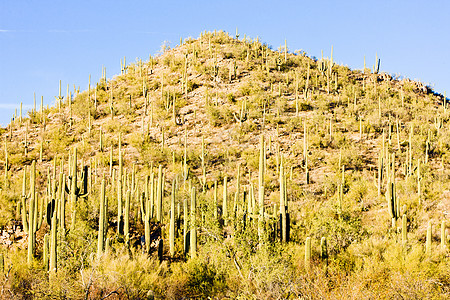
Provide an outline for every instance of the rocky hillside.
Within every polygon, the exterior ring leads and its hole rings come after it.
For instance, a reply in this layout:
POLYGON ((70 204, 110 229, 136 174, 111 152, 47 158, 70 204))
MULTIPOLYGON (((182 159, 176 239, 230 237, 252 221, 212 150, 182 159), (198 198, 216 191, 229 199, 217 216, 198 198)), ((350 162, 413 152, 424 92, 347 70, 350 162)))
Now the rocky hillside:
POLYGON ((66 97, 58 93, 56 106, 35 108, 25 117, 18 116, 1 133, 4 145, 1 188, 1 225, 15 232, 2 239, 4 260, 3 294, 8 295, 72 298, 133 297, 179 298, 184 297, 243 298, 379 298, 450 297, 450 277, 447 222, 450 209, 449 173, 450 151, 448 103, 445 98, 418 82, 396 78, 379 71, 379 59, 372 68, 353 70, 335 63, 333 57, 316 59, 301 52, 292 54, 285 46, 276 51, 256 39, 232 37, 221 31, 204 33, 197 39, 187 39, 174 49, 166 49, 158 56, 128 64, 123 59, 121 75, 90 82, 86 92, 68 86, 66 97), (45 235, 58 226, 53 269, 50 255, 50 275, 45 235), (35 248, 29 253, 31 227, 21 234, 34 204, 36 208, 35 248), (31 193, 32 185, 32 161, 36 161, 35 192, 31 193), (128 220, 128 232, 121 228, 120 216, 128 220), (145 236, 152 241, 151 248, 144 244, 145 236), (58 224, 50 227, 53 214, 58 224), (55 272, 68 276, 54 278, 55 272))

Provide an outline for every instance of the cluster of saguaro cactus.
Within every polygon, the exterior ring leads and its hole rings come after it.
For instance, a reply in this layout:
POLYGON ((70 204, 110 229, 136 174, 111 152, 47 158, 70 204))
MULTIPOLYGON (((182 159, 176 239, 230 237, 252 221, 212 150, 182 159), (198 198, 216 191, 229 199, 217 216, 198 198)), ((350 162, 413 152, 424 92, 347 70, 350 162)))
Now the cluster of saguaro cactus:
POLYGON ((26 188, 26 166, 24 169, 23 181, 22 198, 22 219, 24 231, 28 234, 28 263, 31 264, 33 260, 35 254, 36 242, 36 234, 37 230, 41 227, 43 219, 43 201, 41 201, 41 205, 39 205, 38 196, 36 189, 36 162, 33 160, 30 173, 30 189, 27 195, 26 188), (26 202, 28 199, 28 213, 26 207, 26 202))
POLYGON ((72 210, 72 214, 71 229, 75 229, 76 219, 76 212, 77 202, 79 198, 83 198, 88 196, 89 192, 88 191, 88 179, 87 168, 86 166, 83 172, 82 184, 82 188, 79 187, 77 177, 78 176, 77 169, 77 148, 74 148, 73 154, 70 158, 72 163, 69 163, 70 169, 69 174, 70 172, 69 178, 68 176, 69 182, 69 187, 66 185, 65 189, 69 195, 71 208, 72 210))
POLYGON ((36 188, 36 163, 34 160, 31 165, 30 176, 30 188, 27 195, 27 168, 24 166, 21 204, 22 222, 24 230, 28 235, 28 264, 32 264, 36 251, 36 234, 43 222, 45 213, 47 222, 50 227, 50 234, 45 235, 44 239, 43 254, 44 268, 49 270, 50 274, 55 274, 57 267, 57 258, 58 230, 64 235, 65 231, 65 200, 64 175, 60 172, 58 188, 56 185, 56 174, 54 173, 51 180, 49 173, 48 193, 47 197, 42 197, 40 202, 36 188), (46 204, 45 198, 49 199, 46 204), (46 205, 46 212, 43 211, 46 205), (28 200, 28 207, 26 203, 28 200))

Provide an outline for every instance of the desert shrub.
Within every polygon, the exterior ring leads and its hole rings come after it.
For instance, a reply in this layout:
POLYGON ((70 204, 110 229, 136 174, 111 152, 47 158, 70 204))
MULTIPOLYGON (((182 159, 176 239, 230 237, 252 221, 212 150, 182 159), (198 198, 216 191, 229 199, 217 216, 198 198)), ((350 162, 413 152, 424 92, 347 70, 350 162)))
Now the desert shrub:
POLYGON ((187 266, 188 270, 187 279, 185 287, 186 296, 195 297, 209 297, 215 294, 223 287, 224 283, 224 274, 219 274, 213 265, 205 261, 197 260, 190 260, 187 266))
POLYGON ((48 149, 50 152, 57 153, 61 153, 65 152, 74 141, 74 137, 68 134, 64 128, 65 127, 58 127, 53 130, 54 131, 48 132, 45 137, 53 141, 52 142, 48 144, 48 149))
POLYGON ((206 109, 206 113, 212 126, 217 127, 230 122, 234 119, 233 115, 231 110, 225 107, 219 108, 221 107, 213 106, 208 106, 206 109))
MULTIPOLYGON (((316 213, 314 218, 311 222, 311 232, 315 239, 320 241, 320 240, 324 235, 327 239, 328 250, 331 255, 335 255, 342 252, 352 244, 352 243, 360 241, 366 234, 362 226, 360 213, 345 208, 345 204, 343 204, 342 210, 339 214, 339 208, 334 205, 335 204, 328 203, 323 209, 316 213)), ((333 199, 337 203, 337 199, 333 199)))

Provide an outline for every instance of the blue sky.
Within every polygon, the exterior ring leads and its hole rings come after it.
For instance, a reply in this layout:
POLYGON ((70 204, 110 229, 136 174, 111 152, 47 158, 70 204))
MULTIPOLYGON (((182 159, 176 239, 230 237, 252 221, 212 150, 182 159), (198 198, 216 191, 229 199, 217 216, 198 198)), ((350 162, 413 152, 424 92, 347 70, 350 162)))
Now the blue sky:
POLYGON ((381 60, 381 71, 423 81, 439 93, 446 91, 450 94, 450 1, 376 1, 253 1, 140 1, 60 1, 32 0, 14 1, 2 0, 0 4, 0 125, 6 126, 19 103, 24 102, 24 107, 31 108, 33 103, 33 93, 37 92, 38 106, 43 95, 45 104, 53 104, 58 91, 59 80, 62 80, 64 95, 67 84, 80 86, 82 90, 87 88, 90 73, 94 83, 100 78, 102 66, 106 67, 108 77, 120 73, 120 59, 126 56, 128 63, 140 58, 145 60, 158 52, 164 41, 169 41, 171 46, 176 46, 181 38, 198 37, 201 31, 219 29, 234 33, 237 26, 241 36, 257 37, 274 48, 284 44, 285 38, 291 51, 302 49, 312 56, 320 57, 322 49, 325 56, 329 56, 332 44, 334 48, 334 60, 354 68, 362 68, 365 55, 368 66, 373 64, 376 52, 381 60))

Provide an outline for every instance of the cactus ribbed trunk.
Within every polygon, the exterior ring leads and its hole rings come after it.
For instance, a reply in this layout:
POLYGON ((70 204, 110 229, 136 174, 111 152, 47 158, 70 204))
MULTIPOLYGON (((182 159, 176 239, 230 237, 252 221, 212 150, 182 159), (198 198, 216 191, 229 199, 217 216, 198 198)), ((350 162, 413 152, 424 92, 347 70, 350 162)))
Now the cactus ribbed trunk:
POLYGON ((214 206, 213 211, 214 217, 217 221, 218 215, 218 196, 217 183, 217 179, 214 183, 214 206))
POLYGON ((76 203, 77 197, 76 193, 77 181, 77 148, 74 148, 74 152, 72 158, 71 176, 70 178, 71 182, 70 193, 70 197, 72 212, 72 217, 71 230, 75 230, 76 214, 76 203))
POLYGON ((105 179, 102 179, 101 186, 101 194, 99 204, 99 222, 98 237, 97 258, 99 258, 102 256, 104 248, 105 220, 105 179))
MULTIPOLYGON (((144 231, 145 237, 146 253, 148 254, 150 251, 150 238, 151 234, 150 230, 151 208, 151 202, 152 200, 148 198, 150 196, 151 198, 153 194, 152 190, 149 196, 148 186, 149 182, 149 178, 147 175, 146 180, 145 187, 146 189, 144 199, 143 207, 144 231)), ((153 173, 151 176, 151 180, 153 183, 153 173)), ((153 189, 153 184, 151 184, 151 189, 153 189)))
POLYGON ((327 246, 327 242, 325 237, 322 237, 321 239, 320 250, 321 250, 320 254, 320 258, 326 262, 327 265, 328 263, 328 255, 327 246))
POLYGON ((48 271, 49 267, 49 235, 47 234, 44 235, 43 248, 43 258, 44 270, 47 271, 48 271))
POLYGON ((156 217, 158 222, 162 222, 162 209, 163 189, 163 181, 162 166, 160 165, 159 164, 158 175, 157 189, 156 198, 157 215, 156 217))
POLYGON ((170 255, 173 257, 175 253, 175 195, 176 183, 174 179, 172 186, 171 204, 170 217, 169 237, 170 255))
POLYGON ((191 194, 191 207, 190 216, 191 220, 190 233, 190 256, 191 258, 196 257, 197 251, 197 239, 196 218, 196 192, 195 187, 192 187, 191 194))
POLYGON ((119 234, 123 232, 123 216, 122 209, 123 203, 122 205, 123 186, 122 182, 123 178, 123 158, 121 148, 121 135, 119 132, 119 166, 117 182, 117 201, 118 205, 117 222, 117 233, 119 234))
POLYGON ((59 208, 59 226, 62 233, 65 233, 65 226, 66 228, 65 221, 65 204, 66 206, 65 199, 65 189, 64 191, 65 183, 65 175, 62 173, 60 173, 60 192, 59 203, 60 201, 59 208))
POLYGON ((188 221, 188 200, 185 199, 183 202, 183 233, 184 247, 184 251, 185 257, 188 253, 189 249, 189 244, 188 221))
POLYGON ((287 221, 287 205, 286 192, 285 177, 284 173, 283 160, 281 160, 280 167, 280 176, 279 180, 280 184, 280 218, 281 222, 280 223, 281 239, 284 243, 288 241, 288 227, 289 225, 287 221))
POLYGON ((406 214, 403 214, 402 219, 402 242, 404 245, 407 241, 407 219, 406 214))
POLYGON ((126 198, 124 216, 124 235, 126 240, 129 240, 129 221, 130 205, 131 195, 131 191, 128 189, 126 193, 126 198))
POLYGON ((311 238, 309 237, 307 237, 305 243, 305 267, 308 271, 309 270, 311 257, 311 238))
POLYGON ((21 202, 21 211, 22 219, 23 229, 28 235, 29 231, 29 227, 26 210, 26 204, 25 202, 27 197, 26 192, 26 179, 27 167, 25 164, 24 168, 23 179, 22 193, 21 202))
POLYGON ((266 160, 265 157, 265 148, 264 135, 261 134, 260 141, 260 145, 259 168, 259 203, 259 213, 258 232, 259 238, 261 242, 264 234, 264 193, 265 195, 264 186, 264 177, 266 160))
POLYGON ((259 214, 261 219, 263 219, 264 215, 264 188, 265 158, 265 150, 264 137, 265 136, 261 135, 260 140, 260 146, 259 167, 259 214))
POLYGON ((222 213, 222 217, 224 221, 224 224, 227 225, 228 217, 228 209, 227 190, 227 176, 224 177, 223 188, 223 194, 222 213))
POLYGON ((49 268, 50 274, 55 274, 57 270, 57 224, 58 224, 57 220, 56 211, 54 211, 51 220, 51 226, 50 247, 50 263, 49 268))
POLYGON ((29 200, 28 223, 28 256, 27 260, 28 264, 31 264, 33 260, 35 251, 35 245, 37 225, 37 204, 35 183, 36 167, 36 162, 33 160, 32 164, 30 180, 30 193, 29 200))

